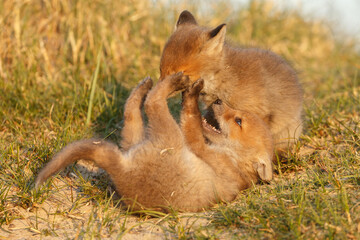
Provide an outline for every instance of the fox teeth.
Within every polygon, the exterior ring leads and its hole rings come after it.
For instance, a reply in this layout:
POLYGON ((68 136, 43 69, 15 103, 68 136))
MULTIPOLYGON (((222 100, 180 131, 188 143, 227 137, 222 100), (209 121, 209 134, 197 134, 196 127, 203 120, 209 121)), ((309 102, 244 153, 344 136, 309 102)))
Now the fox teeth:
POLYGON ((205 118, 204 117, 202 121, 203 121, 207 126, 212 128, 213 131, 220 134, 222 132, 220 131, 210 124, 209 124, 205 118))
POLYGON ((219 130, 214 127, 211 128, 217 133, 221 133, 219 130))

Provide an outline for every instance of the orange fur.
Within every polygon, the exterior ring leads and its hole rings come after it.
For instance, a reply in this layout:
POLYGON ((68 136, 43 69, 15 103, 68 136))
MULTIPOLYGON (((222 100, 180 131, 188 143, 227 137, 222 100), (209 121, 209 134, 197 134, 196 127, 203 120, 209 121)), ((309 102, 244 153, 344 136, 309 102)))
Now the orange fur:
POLYGON ((214 114, 223 128, 221 133, 212 133, 203 125, 198 105, 198 98, 204 83, 201 79, 187 89, 184 94, 181 126, 179 126, 169 112, 166 100, 172 93, 187 88, 190 83, 189 78, 180 74, 176 74, 166 77, 153 88, 151 79, 147 78, 132 92, 125 105, 124 120, 124 125, 122 133, 122 150, 118 149, 116 145, 102 140, 91 139, 74 142, 63 149, 41 170, 35 181, 35 186, 39 187, 46 179, 69 164, 79 159, 91 160, 108 172, 119 194, 124 197, 126 203, 132 205, 136 200, 135 208, 155 208, 167 211, 169 206, 175 209, 183 211, 199 211, 221 201, 230 201, 234 199, 239 191, 249 187, 260 179, 268 182, 272 177, 272 143, 270 135, 262 120, 251 114, 231 109, 225 103, 214 106, 214 114), (143 101, 148 120, 148 124, 145 129, 140 110, 143 101), (241 128, 238 124, 234 124, 234 118, 241 118, 245 125, 241 128), (255 141, 243 140, 251 136, 255 141))
POLYGON ((193 82, 201 77, 205 82, 202 99, 208 106, 217 99, 221 99, 234 109, 247 111, 256 114, 268 124, 274 138, 276 149, 286 149, 289 145, 297 140, 302 131, 302 109, 303 93, 296 74, 292 67, 283 59, 271 51, 252 48, 236 48, 225 42, 226 25, 222 24, 212 30, 197 25, 196 20, 190 12, 184 10, 179 17, 175 31, 170 37, 163 51, 160 65, 161 79, 176 72, 183 71, 193 82))

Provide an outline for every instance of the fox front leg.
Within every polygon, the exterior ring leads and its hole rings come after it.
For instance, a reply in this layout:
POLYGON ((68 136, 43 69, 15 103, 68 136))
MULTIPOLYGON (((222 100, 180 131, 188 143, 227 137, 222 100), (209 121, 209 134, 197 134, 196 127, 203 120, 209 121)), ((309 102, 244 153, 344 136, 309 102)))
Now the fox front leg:
POLYGON ((129 97, 126 102, 124 112, 124 126, 121 133, 122 137, 121 146, 123 150, 128 150, 132 146, 137 144, 143 140, 145 136, 144 123, 141 111, 142 106, 146 96, 152 87, 153 83, 152 79, 149 77, 147 77, 139 83, 139 84, 131 93, 129 97))

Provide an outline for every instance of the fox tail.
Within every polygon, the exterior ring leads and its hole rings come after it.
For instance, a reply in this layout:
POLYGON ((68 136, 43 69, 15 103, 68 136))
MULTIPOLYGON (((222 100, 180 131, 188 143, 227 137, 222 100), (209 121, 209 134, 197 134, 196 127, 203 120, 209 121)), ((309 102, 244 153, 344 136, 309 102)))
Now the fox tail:
POLYGON ((87 139, 74 142, 68 145, 53 157, 39 173, 35 181, 35 188, 39 188, 39 186, 43 183, 51 176, 75 161, 82 159, 91 161, 108 172, 111 177, 120 173, 121 167, 122 154, 118 147, 114 144, 103 140, 97 139, 87 139))

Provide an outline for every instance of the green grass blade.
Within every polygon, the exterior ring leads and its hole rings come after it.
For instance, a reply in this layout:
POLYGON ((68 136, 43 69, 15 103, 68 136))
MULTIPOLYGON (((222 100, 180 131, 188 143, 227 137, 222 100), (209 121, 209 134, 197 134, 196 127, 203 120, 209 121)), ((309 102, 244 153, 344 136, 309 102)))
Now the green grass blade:
POLYGON ((89 102, 88 107, 86 122, 86 125, 89 125, 91 121, 91 117, 93 105, 94 97, 97 84, 97 81, 100 67, 101 55, 101 49, 103 48, 100 48, 97 58, 97 63, 95 71, 91 84, 91 89, 89 102))

